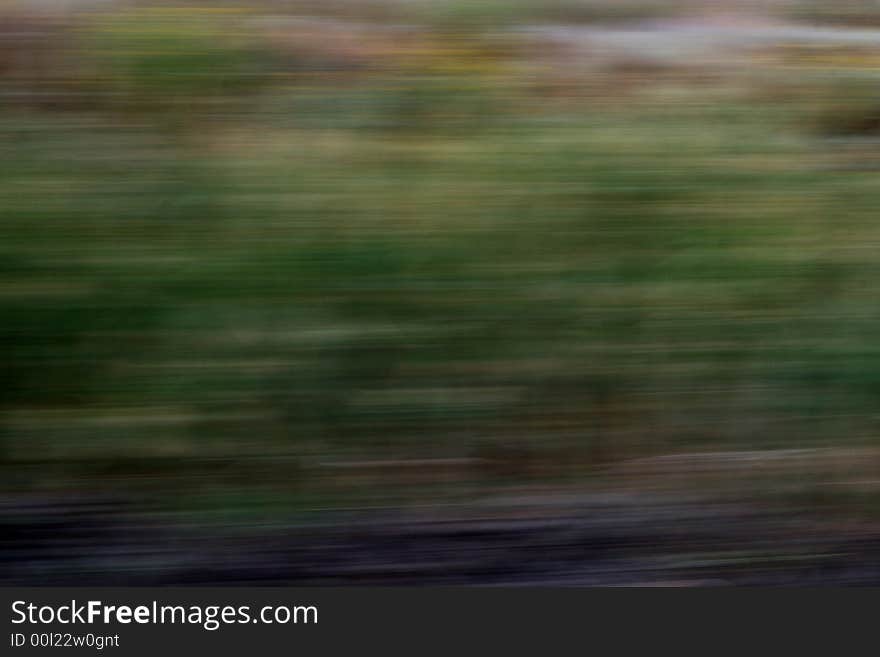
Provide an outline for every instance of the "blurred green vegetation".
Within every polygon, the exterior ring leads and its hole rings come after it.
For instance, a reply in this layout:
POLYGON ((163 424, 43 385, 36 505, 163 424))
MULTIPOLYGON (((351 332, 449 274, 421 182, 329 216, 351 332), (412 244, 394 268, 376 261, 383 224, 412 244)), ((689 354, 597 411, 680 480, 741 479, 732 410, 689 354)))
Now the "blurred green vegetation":
POLYGON ((161 118, 168 128, 177 128, 189 122, 198 123, 241 110, 237 101, 258 89, 272 73, 273 63, 270 54, 241 19, 245 12, 228 9, 194 9, 169 7, 137 9, 110 14, 84 24, 78 34, 78 45, 92 67, 98 94, 107 104, 135 114, 146 114, 161 118))
POLYGON ((122 487, 164 495, 206 490, 225 500, 229 491, 295 490, 346 460, 475 458, 498 465, 479 477, 554 478, 588 475, 611 462, 678 451, 874 445, 880 396, 880 307, 874 297, 880 274, 873 247, 879 239, 877 169, 845 166, 853 154, 824 140, 842 113, 814 101, 827 82, 799 72, 802 92, 781 103, 752 89, 712 92, 672 78, 601 96, 586 78, 562 99, 534 91, 535 69, 505 44, 443 26, 378 56, 375 64, 309 72, 272 53, 237 13, 161 12, 99 15, 77 25, 81 87, 90 102, 60 109, 9 101, 0 114, 0 411, 6 489, 122 487))
POLYGON ((446 29, 452 27, 472 32, 489 27, 536 23, 595 23, 610 24, 628 21, 655 19, 679 15, 688 7, 688 3, 677 0, 433 0, 293 0, 282 5, 286 9, 299 15, 339 17, 378 22, 396 21, 404 23, 427 24, 435 28, 446 29))

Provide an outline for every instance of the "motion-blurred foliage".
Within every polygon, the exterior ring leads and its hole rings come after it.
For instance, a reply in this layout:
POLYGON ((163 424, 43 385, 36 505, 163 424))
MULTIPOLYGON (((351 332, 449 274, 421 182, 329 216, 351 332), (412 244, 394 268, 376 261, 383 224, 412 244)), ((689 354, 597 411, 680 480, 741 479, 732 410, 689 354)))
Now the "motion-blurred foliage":
MULTIPOLYGON (((156 491, 249 489, 307 481, 338 460, 476 457, 507 477, 593 473, 598 465, 674 451, 870 443, 878 427, 874 409, 880 396, 880 354, 872 342, 880 321, 874 297, 877 192, 873 170, 857 168, 823 138, 849 125, 847 111, 873 118, 874 104, 836 95, 830 114, 819 97, 835 80, 767 67, 777 95, 798 76, 803 94, 760 96, 744 77, 699 79, 639 75, 625 90, 597 84, 602 68, 575 69, 562 97, 539 95, 534 77, 554 74, 554 62, 528 61, 514 33, 455 29, 455 21, 432 21, 377 36, 373 53, 321 58, 314 43, 308 66, 289 61, 300 44, 271 43, 247 11, 152 8, 82 15, 70 27, 83 102, 25 109, 12 103, 2 109, 0 143, 0 401, 8 488, 113 486, 119 473, 130 490, 141 483, 156 491)), ((21 77, 0 81, 10 98, 21 77)), ((26 76, 32 91, 54 83, 26 76)))
POLYGON ((186 8, 168 7, 115 11, 95 15, 86 20, 79 34, 80 44, 91 62, 101 90, 108 94, 111 101, 133 112, 162 112, 179 121, 186 118, 198 122, 218 112, 236 112, 242 96, 259 89, 271 72, 271 61, 268 53, 247 23, 247 10, 230 8, 186 8))

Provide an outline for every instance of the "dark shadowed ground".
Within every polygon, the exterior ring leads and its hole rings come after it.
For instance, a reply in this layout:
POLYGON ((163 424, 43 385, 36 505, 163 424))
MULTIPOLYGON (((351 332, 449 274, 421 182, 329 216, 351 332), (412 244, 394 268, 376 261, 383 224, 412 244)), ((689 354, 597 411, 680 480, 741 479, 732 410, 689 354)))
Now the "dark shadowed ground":
POLYGON ((122 502, 106 499, 4 499, 0 583, 6 585, 445 585, 571 585, 575 586, 640 585, 716 586, 721 585, 880 585, 880 528, 864 524, 842 527, 797 515, 755 510, 741 505, 675 497, 620 495, 535 495, 489 499, 480 504, 420 509, 339 511, 291 526, 201 528, 149 522, 128 513, 122 502))

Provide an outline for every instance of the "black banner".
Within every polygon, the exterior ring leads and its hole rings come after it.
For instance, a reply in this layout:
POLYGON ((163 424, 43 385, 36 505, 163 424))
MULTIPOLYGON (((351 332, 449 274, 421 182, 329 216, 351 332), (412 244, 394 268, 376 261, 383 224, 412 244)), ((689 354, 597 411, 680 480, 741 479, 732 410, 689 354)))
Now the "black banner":
POLYGON ((749 633, 771 631, 801 638, 819 632, 830 641, 830 627, 845 616, 843 609, 809 609, 800 592, 776 590, 763 606, 755 603, 759 596, 750 591, 728 591, 722 607, 710 604, 717 591, 684 592, 671 590, 490 588, 426 589, 363 588, 359 589, 315 588, 12 588, 3 590, 5 633, 1 654, 22 655, 52 651, 125 655, 201 654, 301 654, 318 655, 358 653, 415 655, 442 651, 454 654, 553 653, 590 654, 600 647, 644 648, 658 641, 668 645, 692 642, 711 632, 726 645, 746 640, 749 633))

